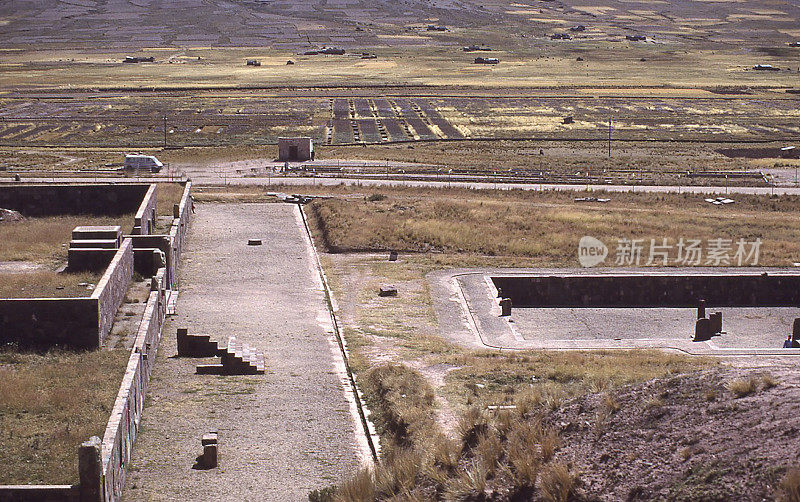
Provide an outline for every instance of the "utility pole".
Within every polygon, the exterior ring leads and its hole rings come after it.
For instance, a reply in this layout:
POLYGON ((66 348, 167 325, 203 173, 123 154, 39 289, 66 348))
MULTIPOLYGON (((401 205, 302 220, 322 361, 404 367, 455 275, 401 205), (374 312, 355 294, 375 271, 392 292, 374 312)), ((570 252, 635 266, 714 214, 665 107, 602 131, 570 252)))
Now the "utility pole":
POLYGON ((165 114, 163 117, 164 132, 163 143, 163 148, 166 149, 167 147, 167 117, 165 114))
POLYGON ((612 119, 613 118, 609 117, 608 124, 608 157, 611 158, 611 148, 612 128, 612 119))

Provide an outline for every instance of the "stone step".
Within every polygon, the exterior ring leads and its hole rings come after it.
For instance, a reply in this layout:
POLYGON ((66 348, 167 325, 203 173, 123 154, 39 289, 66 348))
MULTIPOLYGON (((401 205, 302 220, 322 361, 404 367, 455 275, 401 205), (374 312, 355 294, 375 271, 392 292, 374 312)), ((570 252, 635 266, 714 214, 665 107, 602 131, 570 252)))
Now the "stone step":
POLYGON ((72 240, 89 240, 102 239, 115 240, 121 243, 122 233, 121 226, 78 226, 73 229, 72 234, 72 240))
POLYGON ((119 242, 115 239, 72 239, 69 244, 69 249, 80 249, 84 248, 101 249, 117 249, 119 246, 119 242))
POLYGON ((196 374, 209 375, 219 375, 224 374, 224 366, 221 364, 203 364, 196 366, 196 374))

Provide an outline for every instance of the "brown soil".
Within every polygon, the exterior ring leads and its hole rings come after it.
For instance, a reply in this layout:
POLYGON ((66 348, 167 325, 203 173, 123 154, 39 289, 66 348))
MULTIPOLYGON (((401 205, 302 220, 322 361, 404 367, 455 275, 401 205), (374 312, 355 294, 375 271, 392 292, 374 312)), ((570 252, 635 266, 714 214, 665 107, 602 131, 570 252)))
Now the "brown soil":
POLYGON ((737 500, 741 501, 770 500, 776 498, 776 488, 786 470, 800 465, 800 428, 796 422, 800 407, 800 378, 792 370, 777 370, 772 373, 777 384, 772 388, 770 376, 745 370, 715 370, 706 372, 655 380, 608 393, 594 394, 578 399, 551 415, 548 420, 560 430, 563 446, 556 458, 571 463, 580 476, 587 498, 601 500, 665 500, 708 501, 737 500), (731 382, 745 381, 753 377, 756 387, 753 393, 741 397, 727 388, 731 382))

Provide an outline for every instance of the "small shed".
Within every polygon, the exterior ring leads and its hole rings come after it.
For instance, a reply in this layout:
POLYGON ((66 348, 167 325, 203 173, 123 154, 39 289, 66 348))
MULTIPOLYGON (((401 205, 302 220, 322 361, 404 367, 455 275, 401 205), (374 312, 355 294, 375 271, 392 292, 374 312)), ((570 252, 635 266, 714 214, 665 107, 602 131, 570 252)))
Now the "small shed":
POLYGON ((310 137, 279 137, 278 142, 279 155, 278 158, 281 161, 299 161, 314 160, 313 142, 310 137))

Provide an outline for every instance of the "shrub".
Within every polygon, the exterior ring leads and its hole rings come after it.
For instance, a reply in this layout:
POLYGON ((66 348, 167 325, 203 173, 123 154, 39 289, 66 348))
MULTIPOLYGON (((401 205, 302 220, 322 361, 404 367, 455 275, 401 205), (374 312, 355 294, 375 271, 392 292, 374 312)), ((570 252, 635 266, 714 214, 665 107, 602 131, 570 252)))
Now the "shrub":
POLYGON ((375 483, 374 474, 371 469, 366 468, 360 470, 342 484, 338 489, 327 491, 327 488, 313 492, 309 495, 309 502, 366 502, 375 500, 375 483), (317 499, 312 498, 312 495, 317 495, 317 499))
POLYGON ((758 381, 753 377, 735 379, 728 382, 726 386, 728 390, 734 393, 738 399, 754 393, 757 389, 758 381))
POLYGON ((578 499, 577 488, 577 478, 565 464, 555 463, 546 467, 541 475, 540 484, 542 495, 547 502, 566 502, 578 499))
POLYGON ((800 468, 795 468, 789 470, 780 482, 779 489, 779 499, 783 502, 800 502, 800 468))

